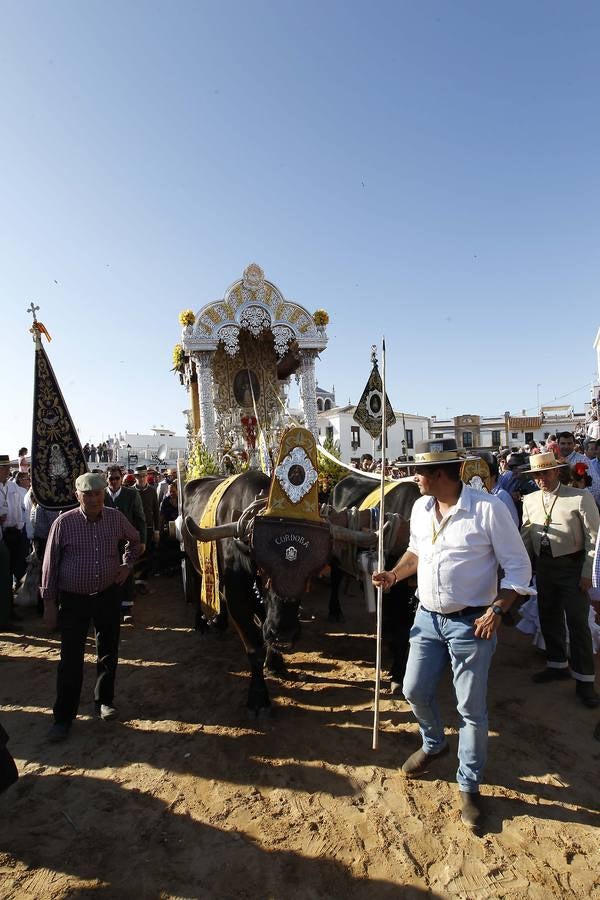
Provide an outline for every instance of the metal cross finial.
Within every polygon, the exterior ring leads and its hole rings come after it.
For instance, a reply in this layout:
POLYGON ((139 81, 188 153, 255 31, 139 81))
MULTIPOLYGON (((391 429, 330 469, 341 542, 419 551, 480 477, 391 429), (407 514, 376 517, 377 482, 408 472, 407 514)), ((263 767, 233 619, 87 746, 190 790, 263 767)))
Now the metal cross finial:
POLYGON ((35 322, 37 321, 36 312, 39 311, 40 307, 35 305, 33 301, 32 301, 29 308, 25 310, 33 315, 33 321, 35 322))
POLYGON ((377 347, 374 343, 371 347, 371 361, 372 365, 377 365, 378 360, 377 357, 377 347))

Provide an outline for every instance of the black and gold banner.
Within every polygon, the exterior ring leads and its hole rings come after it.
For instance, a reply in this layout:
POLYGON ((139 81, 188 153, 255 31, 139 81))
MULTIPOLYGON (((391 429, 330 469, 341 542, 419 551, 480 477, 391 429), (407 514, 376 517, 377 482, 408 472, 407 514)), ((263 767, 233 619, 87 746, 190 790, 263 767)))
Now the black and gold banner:
MULTIPOLYGON (((354 414, 353 419, 363 427, 373 439, 381 437, 382 428, 383 398, 383 388, 382 379, 376 362, 375 361, 370 375, 354 414)), ((385 401, 386 405, 386 428, 390 427, 397 421, 389 400, 386 393, 385 401)))
POLYGON ((33 419, 31 457, 32 490, 39 504, 44 508, 65 510, 77 506, 74 484, 77 477, 88 470, 79 438, 48 357, 41 344, 36 342, 35 359, 33 419))

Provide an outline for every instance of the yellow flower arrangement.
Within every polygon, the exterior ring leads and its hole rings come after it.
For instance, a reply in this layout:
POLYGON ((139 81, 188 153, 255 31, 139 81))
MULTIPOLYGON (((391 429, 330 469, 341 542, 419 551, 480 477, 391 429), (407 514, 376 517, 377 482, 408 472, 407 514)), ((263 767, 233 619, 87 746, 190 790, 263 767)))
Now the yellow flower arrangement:
POLYGON ((178 343, 174 346, 172 355, 173 367, 173 371, 182 372, 185 366, 186 358, 182 345, 178 343))
POLYGON ((330 320, 327 312, 323 309, 319 309, 314 312, 313 317, 315 324, 319 327, 324 327, 328 325, 330 320))
POLYGON ((179 315, 179 322, 183 327, 192 326, 195 322, 195 313, 190 309, 182 311, 179 315))

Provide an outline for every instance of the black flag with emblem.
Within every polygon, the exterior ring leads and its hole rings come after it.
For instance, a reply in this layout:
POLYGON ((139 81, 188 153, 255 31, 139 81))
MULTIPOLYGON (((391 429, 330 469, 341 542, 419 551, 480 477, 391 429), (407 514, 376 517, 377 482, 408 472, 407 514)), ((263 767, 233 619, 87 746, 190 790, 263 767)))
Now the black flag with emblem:
POLYGON ((74 485, 77 477, 88 470, 79 438, 48 357, 41 343, 41 333, 47 333, 43 325, 34 320, 33 333, 36 346, 35 353, 33 419, 31 454, 31 470, 32 490, 38 503, 44 508, 65 510, 78 506, 74 485))
MULTIPOLYGON (((373 367, 359 402, 352 418, 363 427, 373 439, 380 438, 382 430, 383 396, 383 387, 381 375, 379 371, 376 357, 373 351, 372 356, 373 367)), ((395 424, 396 418, 386 393, 385 401, 386 405, 386 429, 395 424)))

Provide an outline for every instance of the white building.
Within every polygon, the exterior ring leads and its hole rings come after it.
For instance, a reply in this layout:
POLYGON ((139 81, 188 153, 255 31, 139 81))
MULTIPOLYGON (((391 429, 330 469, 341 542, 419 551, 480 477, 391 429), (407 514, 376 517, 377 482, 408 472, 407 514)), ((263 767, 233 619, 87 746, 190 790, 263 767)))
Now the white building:
POLYGON ((183 436, 177 436, 173 430, 162 427, 152 427, 150 434, 130 433, 131 432, 120 433, 114 437, 116 457, 114 461, 126 466, 130 463, 130 467, 156 461, 159 451, 164 450, 164 461, 160 465, 169 466, 175 466, 178 458, 187 458, 187 438, 183 436))
POLYGON ((584 420, 583 414, 577 414, 569 403, 560 405, 545 405, 541 407, 538 415, 528 416, 525 409, 520 415, 513 415, 508 411, 497 417, 484 417, 474 414, 463 414, 450 419, 431 418, 431 438, 455 438, 458 446, 466 449, 478 447, 496 449, 500 447, 518 448, 532 441, 539 443, 553 434, 563 431, 574 431, 584 420))
MULTIPOLYGON (((339 443, 342 461, 346 463, 358 462, 362 454, 371 453, 377 458, 381 458, 381 442, 378 440, 374 442, 370 435, 352 418, 356 408, 355 404, 325 410, 317 415, 317 421, 319 437, 322 442, 328 438, 339 443)), ((416 444, 429 439, 429 417, 395 411, 396 422, 388 431, 386 457, 391 461, 407 455, 413 457, 416 444)))

